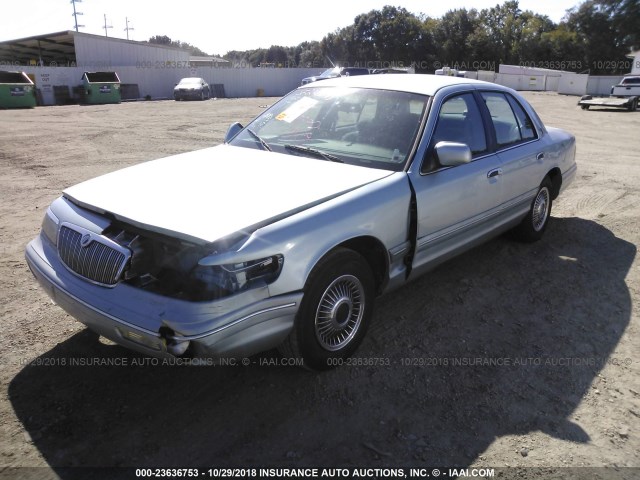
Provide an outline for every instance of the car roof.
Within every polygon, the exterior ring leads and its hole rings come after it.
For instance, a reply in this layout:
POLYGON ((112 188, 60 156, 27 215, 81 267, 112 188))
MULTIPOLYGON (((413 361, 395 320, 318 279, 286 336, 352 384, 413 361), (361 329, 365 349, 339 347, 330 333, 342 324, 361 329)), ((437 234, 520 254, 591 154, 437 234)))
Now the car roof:
POLYGON ((462 85, 485 86, 489 86, 493 89, 498 89, 509 90, 496 84, 487 82, 464 78, 440 75, 422 74, 401 75, 399 74, 390 74, 386 75, 370 75, 342 77, 333 79, 325 80, 317 84, 308 84, 299 88, 327 87, 336 86, 346 86, 356 88, 371 88, 389 90, 401 91, 432 96, 440 89, 449 86, 462 85))

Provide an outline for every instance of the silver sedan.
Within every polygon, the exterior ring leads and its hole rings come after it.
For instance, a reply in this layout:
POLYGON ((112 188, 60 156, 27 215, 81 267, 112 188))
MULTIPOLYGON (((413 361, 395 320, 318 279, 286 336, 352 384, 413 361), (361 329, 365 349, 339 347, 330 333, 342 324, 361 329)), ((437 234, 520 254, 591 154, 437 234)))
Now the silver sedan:
POLYGON ((233 124, 223 145, 137 165, 68 188, 47 210, 41 233, 27 246, 26 257, 32 272, 49 295, 70 314, 100 334, 126 347, 155 356, 187 358, 248 356, 277 346, 288 357, 301 359, 307 368, 326 369, 353 354, 366 333, 376 297, 399 287, 442 262, 507 230, 518 240, 535 241, 541 238, 548 225, 553 202, 575 177, 575 138, 565 131, 545 126, 530 105, 515 91, 494 84, 441 76, 415 75, 374 75, 328 80, 303 86, 284 97, 245 127, 233 124))

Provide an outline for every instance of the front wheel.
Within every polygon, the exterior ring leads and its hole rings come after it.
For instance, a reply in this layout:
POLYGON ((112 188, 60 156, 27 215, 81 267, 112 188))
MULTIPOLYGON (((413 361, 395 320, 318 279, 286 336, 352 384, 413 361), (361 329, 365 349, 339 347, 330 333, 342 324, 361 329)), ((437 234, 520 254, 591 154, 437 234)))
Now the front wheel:
POLYGON ((304 289, 304 296, 292 331, 280 348, 281 353, 286 357, 302 358, 305 367, 315 370, 325 370, 342 364, 344 360, 353 354, 363 339, 372 315, 374 294, 374 283, 371 269, 362 256, 351 250, 341 248, 333 251, 320 261, 311 274, 304 289))
POLYGON ((534 200, 527 215, 517 227, 512 231, 514 237, 518 240, 525 242, 533 242, 539 240, 543 235, 547 227, 551 213, 552 201, 552 184, 548 176, 541 184, 534 200))

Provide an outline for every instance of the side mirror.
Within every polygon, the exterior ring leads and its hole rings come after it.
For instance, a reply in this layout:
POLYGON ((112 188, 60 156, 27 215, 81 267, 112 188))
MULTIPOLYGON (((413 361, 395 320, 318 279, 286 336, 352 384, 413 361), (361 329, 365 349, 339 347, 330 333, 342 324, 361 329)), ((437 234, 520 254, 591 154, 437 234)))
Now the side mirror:
POLYGON ((471 151, 468 145, 461 143, 449 142, 441 141, 436 144, 435 151, 437 157, 440 164, 444 166, 456 166, 468 163, 471 161, 472 157, 471 151))
POLYGON ((224 141, 225 143, 229 143, 244 127, 239 122, 235 122, 229 127, 225 136, 224 141))

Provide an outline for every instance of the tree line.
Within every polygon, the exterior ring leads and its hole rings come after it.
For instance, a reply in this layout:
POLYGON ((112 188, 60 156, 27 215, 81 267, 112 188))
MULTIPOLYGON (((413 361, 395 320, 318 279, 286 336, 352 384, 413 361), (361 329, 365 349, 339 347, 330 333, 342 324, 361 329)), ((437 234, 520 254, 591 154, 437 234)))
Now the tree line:
POLYGON ((632 48, 640 48, 640 2, 636 0, 587 0, 568 11, 562 21, 555 23, 548 16, 521 9, 517 0, 510 0, 494 7, 480 10, 463 8, 449 11, 439 19, 420 14, 415 14, 402 7, 387 6, 358 15, 352 24, 327 34, 321 41, 308 41, 292 47, 275 46, 245 51, 231 51, 222 56, 236 66, 315 67, 330 67, 333 62, 345 66, 361 66, 370 68, 403 67, 414 66, 418 72, 431 72, 445 66, 462 70, 497 70, 499 64, 505 64, 557 69, 595 74, 612 74, 629 73, 632 61, 626 57, 632 48))
POLYGON ((178 40, 173 40, 169 37, 165 35, 155 35, 148 40, 148 43, 152 44, 168 46, 182 49, 189 52, 193 56, 209 56, 205 52, 198 48, 186 42, 182 42, 178 40))

